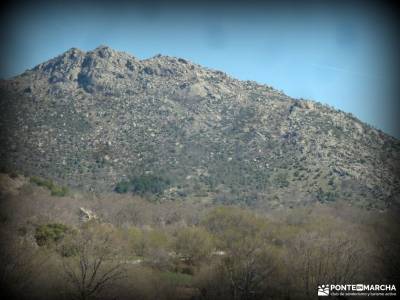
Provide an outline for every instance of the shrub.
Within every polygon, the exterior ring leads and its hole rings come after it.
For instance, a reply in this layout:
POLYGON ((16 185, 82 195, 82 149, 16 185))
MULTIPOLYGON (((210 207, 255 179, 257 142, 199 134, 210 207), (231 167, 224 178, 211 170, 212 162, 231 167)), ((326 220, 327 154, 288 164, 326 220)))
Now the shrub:
POLYGON ((167 272, 163 272, 160 274, 162 279, 170 284, 174 286, 190 286, 192 282, 193 279, 191 275, 166 271, 167 272))
POLYGON ((36 184, 36 185, 45 187, 49 189, 50 190, 52 185, 53 185, 52 181, 44 179, 39 177, 34 176, 30 178, 30 182, 36 184))
POLYGON ((49 190, 50 190, 52 196, 56 196, 61 197, 66 196, 68 193, 68 188, 64 186, 60 186, 56 184, 51 180, 45 179, 38 177, 34 176, 30 178, 30 182, 36 184, 36 185, 45 187, 49 190))
POLYGON ((9 175, 10 178, 13 179, 18 178, 18 174, 15 172, 11 172, 9 175))
POLYGON ((118 193, 127 193, 129 191, 130 183, 127 181, 122 181, 118 183, 117 184, 115 188, 115 191, 118 193))
POLYGON ((288 176, 287 172, 280 172, 275 175, 274 182, 278 187, 283 188, 288 187, 289 185, 288 176))
POLYGON ((204 229, 200 227, 189 227, 185 228, 182 228, 177 231, 175 240, 174 245, 174 251, 178 254, 180 258, 190 265, 194 265, 198 264, 202 261, 206 260, 211 254, 214 247, 211 235, 204 229))
POLYGON ((157 194, 155 195, 161 194, 170 184, 170 180, 166 179, 159 176, 151 175, 143 175, 134 177, 129 181, 121 181, 116 185, 115 190, 118 193, 125 193, 130 192, 141 195, 148 194, 157 194))
POLYGON ((132 191, 136 193, 143 194, 149 192, 153 194, 158 194, 160 193, 167 188, 170 184, 169 180, 167 180, 161 177, 152 175, 146 175, 142 176, 136 177, 131 180, 132 191))
POLYGON ((53 196, 63 197, 66 196, 68 192, 68 188, 64 186, 61 186, 53 185, 51 189, 50 189, 52 197, 53 196))
POLYGON ((49 246, 57 243, 61 241, 67 233, 71 231, 71 229, 67 226, 63 224, 57 223, 50 223, 52 224, 47 224, 41 225, 37 227, 35 233, 35 237, 36 241, 39 246, 49 246))
POLYGON ((332 191, 324 191, 323 189, 319 188, 316 193, 316 197, 318 201, 323 203, 326 202, 332 202, 336 200, 338 196, 337 193, 336 193, 332 191))

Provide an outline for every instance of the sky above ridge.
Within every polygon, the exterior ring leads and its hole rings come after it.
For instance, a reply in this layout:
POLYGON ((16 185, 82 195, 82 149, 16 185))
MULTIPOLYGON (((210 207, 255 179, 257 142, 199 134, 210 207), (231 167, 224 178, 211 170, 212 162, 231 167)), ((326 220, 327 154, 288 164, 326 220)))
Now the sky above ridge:
POLYGON ((354 2, 337 5, 293 2, 277 5, 270 2, 263 4, 257 3, 231 5, 227 2, 185 5, 157 2, 151 4, 131 3, 98 4, 98 2, 72 2, 64 3, 40 2, 9 7, 2 19, 2 33, 0 78, 10 78, 73 47, 90 50, 102 44, 131 54, 141 59, 148 58, 158 54, 181 57, 210 68, 221 70, 238 79, 251 80, 270 85, 292 97, 316 100, 353 114, 362 120, 396 137, 400 138, 400 129, 397 121, 399 110, 397 80, 399 74, 398 67, 400 52, 397 33, 394 29, 394 17, 387 9, 370 3, 361 5, 354 2))

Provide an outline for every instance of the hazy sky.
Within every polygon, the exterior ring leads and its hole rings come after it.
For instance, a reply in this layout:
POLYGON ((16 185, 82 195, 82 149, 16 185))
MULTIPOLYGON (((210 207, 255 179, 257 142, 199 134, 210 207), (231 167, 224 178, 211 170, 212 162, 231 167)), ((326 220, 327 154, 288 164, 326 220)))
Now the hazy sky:
POLYGON ((397 87, 398 67, 400 49, 391 15, 381 7, 368 5, 344 4, 332 6, 311 4, 294 6, 287 4, 278 6, 270 4, 231 5, 227 2, 220 5, 170 5, 154 4, 150 5, 132 4, 104 5, 74 2, 59 5, 39 4, 21 5, 9 8, 3 22, 1 50, 2 54, 0 77, 5 78, 18 74, 73 47, 90 50, 102 44, 127 52, 141 59, 160 54, 182 57, 208 67, 221 70, 236 78, 253 80, 270 85, 293 97, 316 100, 354 114, 362 120, 395 136, 400 137, 397 119, 399 111, 397 87))

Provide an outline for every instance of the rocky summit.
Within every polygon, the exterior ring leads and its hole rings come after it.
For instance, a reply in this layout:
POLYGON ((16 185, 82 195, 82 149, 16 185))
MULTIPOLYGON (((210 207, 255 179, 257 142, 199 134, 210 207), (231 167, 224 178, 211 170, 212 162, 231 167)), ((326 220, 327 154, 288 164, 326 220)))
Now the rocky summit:
POLYGON ((85 52, 74 48, 13 78, 1 81, 1 166, 3 170, 22 173, 27 176, 39 176, 76 189, 111 192, 122 182, 145 176, 166 181, 157 192, 158 199, 190 200, 195 199, 217 203, 235 203, 273 207, 303 205, 308 203, 342 201, 368 208, 384 208, 399 203, 399 173, 400 141, 362 122, 350 114, 313 101, 292 98, 269 86, 250 81, 241 81, 227 76, 224 72, 207 69, 184 59, 158 55, 149 59, 140 60, 126 53, 101 46, 91 51, 85 52))

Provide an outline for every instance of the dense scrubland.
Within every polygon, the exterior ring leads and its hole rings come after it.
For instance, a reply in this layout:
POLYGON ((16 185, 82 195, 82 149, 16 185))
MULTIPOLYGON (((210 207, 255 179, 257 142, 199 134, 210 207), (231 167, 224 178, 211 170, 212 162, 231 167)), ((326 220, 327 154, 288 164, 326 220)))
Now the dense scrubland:
POLYGON ((0 220, 1 224, 0 279, 1 290, 7 291, 9 298, 26 299, 307 299, 316 298, 318 283, 398 283, 400 267, 400 243, 398 214, 394 206, 389 210, 363 209, 339 200, 331 203, 316 203, 292 208, 279 207, 275 209, 205 202, 195 197, 186 201, 158 201, 143 194, 99 194, 69 190, 52 182, 15 174, 1 174, 0 220))

